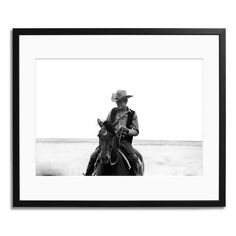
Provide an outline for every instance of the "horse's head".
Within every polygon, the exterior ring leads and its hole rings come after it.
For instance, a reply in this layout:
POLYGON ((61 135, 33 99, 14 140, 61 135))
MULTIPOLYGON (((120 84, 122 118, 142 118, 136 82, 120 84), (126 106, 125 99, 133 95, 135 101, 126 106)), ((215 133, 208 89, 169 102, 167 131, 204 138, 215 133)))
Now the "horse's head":
POLYGON ((108 121, 104 121, 106 122, 103 122, 101 129, 98 134, 99 140, 99 144, 101 149, 100 156, 101 157, 99 157, 102 163, 108 163, 111 158, 111 153, 116 144, 116 136, 117 138, 115 131, 114 126, 115 125, 108 121))

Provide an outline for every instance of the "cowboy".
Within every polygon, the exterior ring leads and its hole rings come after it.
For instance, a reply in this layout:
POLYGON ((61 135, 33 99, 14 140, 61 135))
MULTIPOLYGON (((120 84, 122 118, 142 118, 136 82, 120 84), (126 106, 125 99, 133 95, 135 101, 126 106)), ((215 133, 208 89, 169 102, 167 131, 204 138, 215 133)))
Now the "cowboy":
MULTIPOLYGON (((135 175, 139 175, 139 165, 138 158, 132 146, 133 136, 137 136, 139 133, 138 121, 137 117, 136 112, 128 108, 127 104, 128 102, 128 98, 132 97, 132 95, 127 95, 127 92, 124 90, 117 90, 117 92, 112 94, 111 100, 116 103, 117 107, 113 108, 108 115, 107 120, 113 123, 118 121, 115 127, 116 133, 121 135, 120 144, 121 149, 125 153, 127 158, 129 161, 135 175)), ((85 175, 92 175, 97 157, 100 151, 99 145, 90 157, 90 159, 85 175)))

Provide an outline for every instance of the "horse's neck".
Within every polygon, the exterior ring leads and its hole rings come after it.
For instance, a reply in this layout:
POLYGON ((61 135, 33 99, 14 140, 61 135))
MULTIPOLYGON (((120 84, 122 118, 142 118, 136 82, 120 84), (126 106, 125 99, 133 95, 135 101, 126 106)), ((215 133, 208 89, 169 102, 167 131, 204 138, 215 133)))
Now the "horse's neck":
POLYGON ((119 141, 118 137, 114 137, 112 148, 112 151, 113 155, 117 155, 118 151, 119 149, 120 151, 119 145, 119 141))
POLYGON ((119 138, 117 136, 114 138, 114 142, 113 147, 115 149, 119 149, 120 143, 119 142, 119 138))

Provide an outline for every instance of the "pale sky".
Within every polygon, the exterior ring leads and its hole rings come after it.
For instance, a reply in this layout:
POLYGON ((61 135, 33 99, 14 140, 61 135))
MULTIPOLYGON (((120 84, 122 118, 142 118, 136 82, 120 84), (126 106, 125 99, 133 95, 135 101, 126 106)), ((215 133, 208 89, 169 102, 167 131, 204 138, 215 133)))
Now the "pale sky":
POLYGON ((119 89, 123 89, 133 96, 128 102, 128 106, 137 112, 140 129, 140 135, 135 139, 160 140, 202 140, 202 135, 203 75, 203 69, 202 65, 203 61, 199 59, 105 59, 38 59, 36 62, 36 138, 96 138, 99 128, 96 123, 97 117, 104 120, 109 112, 116 104, 111 101, 111 94, 119 89))

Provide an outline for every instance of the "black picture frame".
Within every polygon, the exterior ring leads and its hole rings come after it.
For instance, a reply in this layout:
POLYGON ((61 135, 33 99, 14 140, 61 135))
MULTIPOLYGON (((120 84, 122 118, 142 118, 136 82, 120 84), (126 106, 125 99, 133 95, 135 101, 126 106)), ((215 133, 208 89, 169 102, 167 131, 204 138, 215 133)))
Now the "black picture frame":
POLYGON ((12 34, 13 39, 12 42, 13 52, 12 57, 13 67, 12 106, 12 112, 13 116, 12 123, 13 150, 12 165, 13 183, 12 181, 13 195, 13 207, 224 207, 226 204, 225 192, 226 188, 226 30, 219 28, 167 28, 88 28, 75 29, 65 28, 57 29, 53 28, 27 29, 13 29, 12 34), (20 130, 19 126, 20 98, 19 90, 20 82, 19 78, 20 74, 20 52, 19 43, 21 35, 215 35, 219 36, 219 196, 218 200, 198 200, 170 201, 166 200, 160 201, 151 201, 147 200, 139 201, 73 201, 66 200, 61 201, 21 200, 20 195, 20 130))

